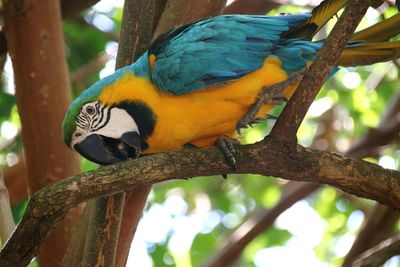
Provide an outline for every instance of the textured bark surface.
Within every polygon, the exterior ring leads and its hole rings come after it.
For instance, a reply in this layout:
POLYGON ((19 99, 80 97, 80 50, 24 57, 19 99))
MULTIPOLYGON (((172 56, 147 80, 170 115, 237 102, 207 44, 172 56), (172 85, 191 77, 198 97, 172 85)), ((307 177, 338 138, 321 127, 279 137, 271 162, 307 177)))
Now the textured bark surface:
MULTIPOLYGON (((20 1, 3 0, 5 30, 13 66, 15 78, 17 103, 22 125, 22 134, 30 192, 33 193, 48 185, 67 177, 80 172, 79 164, 77 158, 63 143, 61 139, 61 123, 71 98, 64 51, 59 2, 50 0, 20 1)), ((38 255, 42 267, 50 267, 60 266, 63 256, 78 215, 79 209, 67 214, 64 220, 57 224, 52 233, 44 243, 41 248, 43 252, 38 255)))
POLYGON ((114 195, 97 198, 91 206, 90 215, 88 222, 87 235, 85 241, 85 246, 82 261, 82 266, 88 266, 114 267, 116 249, 120 227, 120 220, 123 208, 125 193, 119 193, 114 195))
MULTIPOLYGON (((124 191, 136 187, 173 179, 180 179, 190 177, 217 175, 223 173, 232 173, 223 156, 217 148, 189 149, 178 152, 157 154, 101 168, 95 171, 80 174, 51 185, 37 193, 31 199, 24 217, 0 254, 0 266, 25 266, 32 258, 41 241, 49 232, 54 222, 59 219, 72 207, 80 203, 96 197, 124 191)), ((315 182, 331 185, 355 195, 372 199, 397 209, 400 209, 400 172, 386 169, 371 163, 359 160, 355 160, 343 155, 296 146, 271 138, 267 138, 262 142, 252 145, 236 146, 238 161, 236 173, 251 173, 279 177, 292 180, 315 182)))
POLYGON ((166 5, 164 11, 161 16, 158 24, 155 30, 153 40, 159 35, 169 30, 174 27, 206 17, 220 15, 225 6, 227 1, 225 0, 168 0, 166 5))

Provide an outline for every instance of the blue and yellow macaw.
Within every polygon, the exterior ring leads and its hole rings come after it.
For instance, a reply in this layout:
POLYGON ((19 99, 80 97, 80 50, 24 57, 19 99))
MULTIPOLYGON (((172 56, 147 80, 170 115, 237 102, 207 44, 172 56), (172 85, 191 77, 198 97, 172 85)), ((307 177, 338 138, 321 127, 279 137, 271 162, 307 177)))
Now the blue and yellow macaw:
MULTIPOLYGON (((323 41, 310 41, 315 34, 347 1, 339 0, 323 2, 312 14, 271 16, 227 15, 204 19, 172 30, 160 36, 136 62, 118 70, 113 74, 97 82, 85 91, 71 104, 63 123, 64 142, 88 159, 100 164, 110 164, 137 157, 141 153, 153 153, 179 150, 188 145, 199 147, 213 146, 219 136, 233 136, 237 122, 244 115, 263 89, 285 81, 315 59, 316 52, 323 46, 323 41)), ((387 42, 387 40, 400 32, 400 13, 391 18, 354 35, 353 40, 344 51, 338 64, 342 66, 364 65, 400 57, 400 41, 387 42)), ((263 118, 266 112, 274 106, 270 103, 265 103, 255 115, 263 118)), ((282 97, 289 98, 296 88, 297 82, 285 89, 282 97)))

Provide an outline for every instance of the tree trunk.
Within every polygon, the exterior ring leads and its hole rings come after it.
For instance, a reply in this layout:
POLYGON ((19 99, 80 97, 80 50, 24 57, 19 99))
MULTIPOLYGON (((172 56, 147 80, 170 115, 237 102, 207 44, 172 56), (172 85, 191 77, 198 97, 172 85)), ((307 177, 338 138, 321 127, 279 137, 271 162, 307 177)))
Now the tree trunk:
MULTIPOLYGON (((3 5, 6 35, 13 65, 15 78, 17 103, 22 125, 22 133, 28 177, 29 191, 32 194, 47 185, 80 172, 79 163, 76 156, 63 144, 61 134, 61 123, 67 108, 71 100, 70 89, 64 51, 59 2, 50 0, 22 1, 3 0, 3 5)), ((58 223, 41 248, 39 256, 40 267, 52 267, 61 266, 61 262, 72 231, 79 214, 79 209, 74 209, 64 219, 58 223)))

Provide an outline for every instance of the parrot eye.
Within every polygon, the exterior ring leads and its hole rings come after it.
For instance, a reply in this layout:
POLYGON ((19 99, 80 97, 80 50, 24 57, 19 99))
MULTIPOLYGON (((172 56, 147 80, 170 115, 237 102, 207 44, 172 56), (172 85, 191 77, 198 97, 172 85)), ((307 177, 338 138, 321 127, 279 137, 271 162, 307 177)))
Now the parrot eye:
POLYGON ((92 115, 95 113, 95 109, 91 106, 87 106, 86 109, 87 114, 92 115))

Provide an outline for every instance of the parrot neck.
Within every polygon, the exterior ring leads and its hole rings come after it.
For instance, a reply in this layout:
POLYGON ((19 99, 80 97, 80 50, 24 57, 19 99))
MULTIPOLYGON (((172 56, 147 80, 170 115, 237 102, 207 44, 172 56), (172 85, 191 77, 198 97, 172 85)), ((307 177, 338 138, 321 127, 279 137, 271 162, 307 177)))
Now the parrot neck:
POLYGON ((150 77, 151 70, 150 65, 148 54, 148 52, 145 52, 143 55, 132 64, 127 67, 127 71, 128 70, 132 72, 137 76, 148 78, 150 77))

